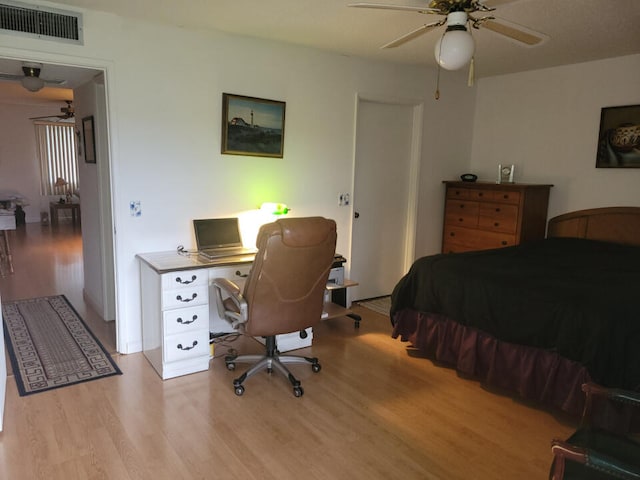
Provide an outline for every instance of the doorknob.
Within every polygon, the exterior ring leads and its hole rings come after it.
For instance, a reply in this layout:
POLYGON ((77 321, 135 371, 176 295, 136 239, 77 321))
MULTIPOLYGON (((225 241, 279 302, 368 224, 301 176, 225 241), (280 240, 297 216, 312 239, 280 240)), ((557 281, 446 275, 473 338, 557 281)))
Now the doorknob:
POLYGON ((356 219, 359 218, 360 215, 359 212, 355 211, 357 212, 354 212, 354 216, 356 219))

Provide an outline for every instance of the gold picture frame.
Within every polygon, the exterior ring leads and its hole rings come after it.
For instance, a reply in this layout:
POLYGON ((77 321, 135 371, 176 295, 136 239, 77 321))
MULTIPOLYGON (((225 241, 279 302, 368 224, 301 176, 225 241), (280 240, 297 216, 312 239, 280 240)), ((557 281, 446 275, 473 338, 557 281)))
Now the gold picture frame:
POLYGON ((283 158, 284 148, 285 118, 286 102, 223 93, 222 118, 222 130, 221 153, 225 154, 266 157, 283 158))

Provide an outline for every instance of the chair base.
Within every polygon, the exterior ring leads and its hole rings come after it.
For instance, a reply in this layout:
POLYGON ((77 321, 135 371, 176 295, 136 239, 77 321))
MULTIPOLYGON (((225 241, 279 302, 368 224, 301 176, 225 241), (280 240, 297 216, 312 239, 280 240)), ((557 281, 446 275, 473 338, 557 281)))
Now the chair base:
POLYGON ((280 355, 277 350, 275 336, 266 337, 266 355, 229 355, 225 357, 225 363, 228 370, 235 370, 235 363, 248 363, 253 364, 250 368, 239 377, 234 379, 233 383, 236 395, 241 396, 244 392, 243 382, 258 372, 266 369, 268 373, 272 373, 274 369, 279 372, 288 379, 293 387, 293 393, 297 397, 303 396, 304 391, 299 380, 286 368, 285 364, 310 364, 314 373, 321 371, 321 365, 316 357, 310 357, 287 355, 280 355))

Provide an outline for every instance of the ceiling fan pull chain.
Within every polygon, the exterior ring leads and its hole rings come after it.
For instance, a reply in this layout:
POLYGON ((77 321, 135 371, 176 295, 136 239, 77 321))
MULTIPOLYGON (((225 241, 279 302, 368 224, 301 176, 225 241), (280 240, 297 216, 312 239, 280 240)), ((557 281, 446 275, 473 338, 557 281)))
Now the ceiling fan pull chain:
POLYGON ((468 87, 472 87, 474 84, 475 74, 474 61, 474 57, 472 57, 469 65, 468 86, 468 87))

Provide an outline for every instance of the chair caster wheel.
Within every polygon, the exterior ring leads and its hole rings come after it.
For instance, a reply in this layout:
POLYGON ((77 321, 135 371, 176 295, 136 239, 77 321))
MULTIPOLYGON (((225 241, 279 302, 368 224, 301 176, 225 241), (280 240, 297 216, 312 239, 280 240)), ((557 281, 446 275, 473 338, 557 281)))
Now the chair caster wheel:
POLYGON ((226 366, 229 371, 231 371, 235 370, 235 363, 227 363, 226 366))
POLYGON ((312 370, 315 374, 316 373, 320 372, 321 368, 322 368, 320 364, 318 363, 312 365, 312 370))
POLYGON ((295 397, 301 397, 304 393, 304 391, 302 387, 294 387, 293 390, 295 397))
POLYGON ((245 390, 245 389, 242 385, 239 385, 235 386, 235 394, 238 396, 242 396, 245 390))

